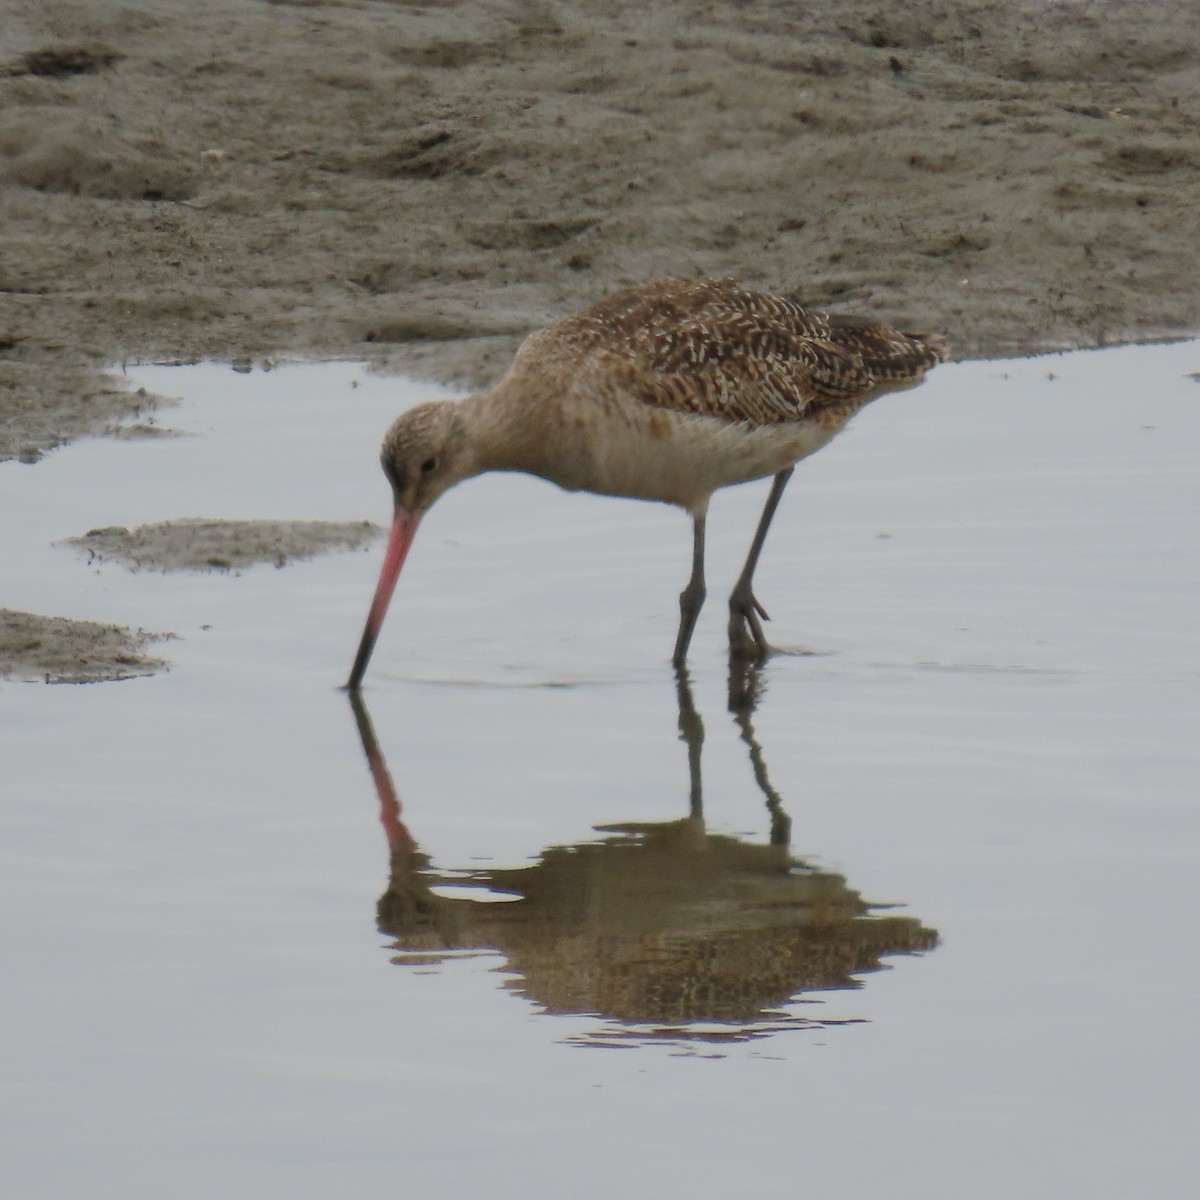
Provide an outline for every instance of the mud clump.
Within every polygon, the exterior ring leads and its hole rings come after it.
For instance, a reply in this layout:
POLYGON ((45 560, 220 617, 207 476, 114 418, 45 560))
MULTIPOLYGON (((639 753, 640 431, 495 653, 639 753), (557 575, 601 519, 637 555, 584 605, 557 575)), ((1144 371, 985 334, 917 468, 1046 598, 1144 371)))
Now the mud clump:
POLYGON ((173 201, 185 200, 194 194, 194 173, 175 160, 165 143, 150 140, 139 146, 128 141, 120 132, 96 118, 75 114, 63 114, 47 108, 6 114, 0 118, 0 183, 46 192, 108 200, 173 201))
POLYGON ((106 46, 51 46, 25 53, 8 72, 14 75, 26 74, 39 77, 60 78, 82 74, 90 74, 110 67, 123 56, 106 46))
POLYGON ((165 661, 144 654, 146 644, 164 637, 113 625, 0 609, 0 678, 49 683, 88 683, 120 680, 153 674, 166 666, 165 661))
POLYGON ((140 526, 133 529, 117 526, 94 529, 65 543, 87 551, 90 562, 115 562, 133 571, 238 571, 262 563, 282 568, 290 562, 306 559, 328 551, 366 548, 384 532, 371 522, 212 520, 193 518, 140 526))

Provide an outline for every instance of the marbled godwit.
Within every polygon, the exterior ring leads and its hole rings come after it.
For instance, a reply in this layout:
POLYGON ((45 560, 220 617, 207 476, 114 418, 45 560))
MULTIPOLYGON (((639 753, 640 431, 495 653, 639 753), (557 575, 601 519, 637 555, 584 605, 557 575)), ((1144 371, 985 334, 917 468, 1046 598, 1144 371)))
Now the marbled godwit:
POLYGON ((543 477, 563 488, 673 503, 690 512, 694 525, 693 570, 680 598, 681 618, 674 653, 675 665, 682 664, 706 593, 704 578, 705 518, 715 490, 771 475, 774 481, 741 574, 730 597, 730 642, 733 653, 762 658, 769 650, 758 618, 768 615, 752 593, 752 577, 776 508, 796 462, 825 445, 860 408, 878 395, 917 384, 944 356, 943 343, 934 335, 902 333, 871 319, 822 313, 773 295, 747 290, 732 280, 662 279, 615 295, 526 339, 505 378, 489 393, 416 406, 397 419, 385 436, 380 460, 394 492, 394 519, 381 573, 347 688, 358 689, 421 515, 453 484, 486 471, 520 471, 543 477))

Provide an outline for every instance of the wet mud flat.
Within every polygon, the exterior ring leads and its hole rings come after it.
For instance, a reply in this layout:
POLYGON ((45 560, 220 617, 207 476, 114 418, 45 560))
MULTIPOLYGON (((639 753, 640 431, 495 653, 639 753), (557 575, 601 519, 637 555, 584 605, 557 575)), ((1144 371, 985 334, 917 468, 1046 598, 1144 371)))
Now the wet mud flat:
POLYGON ((728 275, 823 306, 910 321, 943 331, 962 358, 1093 345, 1195 330, 1200 321, 1194 278, 1200 180, 1200 37, 1192 2, 912 1, 899 10, 848 0, 816 6, 659 4, 647 9, 568 4, 372 4, 157 0, 136 9, 107 0, 62 9, 0 1, 0 454, 29 457, 148 405, 98 373, 115 360, 197 358, 254 361, 289 355, 367 357, 455 385, 494 381, 522 335, 625 285, 659 275, 728 275))

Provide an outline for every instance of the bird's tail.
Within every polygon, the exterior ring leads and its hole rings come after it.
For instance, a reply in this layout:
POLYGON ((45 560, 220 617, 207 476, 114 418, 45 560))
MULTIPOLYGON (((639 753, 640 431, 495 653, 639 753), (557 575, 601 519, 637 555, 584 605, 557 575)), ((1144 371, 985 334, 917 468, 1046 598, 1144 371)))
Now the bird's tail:
POLYGON ((901 335, 923 351, 922 358, 927 369, 947 360, 949 348, 945 340, 941 335, 925 332, 906 332, 901 335))
POLYGON ((832 313, 829 317, 829 338, 842 349, 860 357, 863 365, 877 381, 902 384, 906 381, 918 382, 926 371, 946 359, 948 349, 942 337, 934 333, 901 332, 884 323, 871 318, 832 313))

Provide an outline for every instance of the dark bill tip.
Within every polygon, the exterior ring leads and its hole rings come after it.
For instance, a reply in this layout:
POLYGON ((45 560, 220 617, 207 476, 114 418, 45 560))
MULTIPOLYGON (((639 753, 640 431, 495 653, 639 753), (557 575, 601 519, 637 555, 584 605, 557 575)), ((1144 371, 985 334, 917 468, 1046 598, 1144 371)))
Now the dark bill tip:
POLYGON ((413 514, 397 505, 380 575, 351 672, 343 690, 356 693, 361 685, 401 570, 420 521, 420 514, 413 514))

